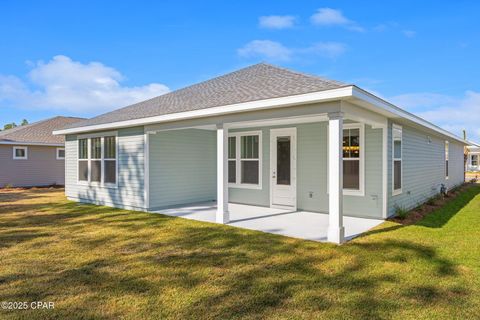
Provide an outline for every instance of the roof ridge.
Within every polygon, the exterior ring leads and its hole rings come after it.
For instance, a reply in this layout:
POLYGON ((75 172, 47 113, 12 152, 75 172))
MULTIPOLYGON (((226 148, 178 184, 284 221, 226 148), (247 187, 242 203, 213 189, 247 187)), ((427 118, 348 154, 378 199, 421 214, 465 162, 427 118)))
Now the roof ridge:
POLYGON ((41 120, 23 125, 18 125, 15 127, 8 129, 7 129, 0 131, 0 136, 2 136, 28 128, 32 127, 32 126, 40 124, 48 120, 55 118, 55 117, 51 118, 41 120))
POLYGON ((206 79, 155 97, 124 106, 68 126, 66 128, 82 127, 88 125, 143 118, 150 116, 203 109, 235 103, 239 103, 321 91, 348 86, 344 83, 314 75, 299 72, 285 68, 261 62, 206 79))
POLYGON ((259 63, 252 65, 236 70, 223 74, 216 76, 212 78, 191 84, 186 86, 166 93, 158 96, 153 97, 149 99, 143 100, 136 103, 130 104, 111 111, 106 112, 94 117, 84 120, 89 120, 95 118, 108 114, 112 112, 116 112, 124 109, 136 106, 136 105, 155 100, 161 96, 167 96, 176 93, 184 91, 188 89, 202 84, 211 82, 215 80, 223 78, 227 76, 231 76, 233 74, 238 73, 262 64, 267 65, 264 63, 259 63))
POLYGON ((58 115, 52 117, 40 120, 30 123, 23 125, 18 125, 15 127, 9 129, 3 130, 0 131, 0 137, 2 137, 23 130, 27 129, 58 118, 64 118, 75 119, 86 120, 86 118, 73 117, 69 116, 62 116, 58 115))
POLYGON ((341 81, 331 79, 321 76, 314 74, 299 71, 280 66, 279 66, 265 62, 262 62, 255 65, 259 65, 259 64, 282 70, 285 71, 299 75, 308 77, 312 77, 318 79, 340 85, 345 86, 352 85, 341 81))

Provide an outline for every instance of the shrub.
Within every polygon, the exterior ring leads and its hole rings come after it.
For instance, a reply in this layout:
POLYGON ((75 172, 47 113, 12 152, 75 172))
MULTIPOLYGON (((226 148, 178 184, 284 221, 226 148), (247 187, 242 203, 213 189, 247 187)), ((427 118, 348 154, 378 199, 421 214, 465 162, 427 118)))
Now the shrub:
POLYGON ((395 205, 395 214, 398 218, 403 220, 404 219, 408 216, 408 211, 402 207, 395 205))

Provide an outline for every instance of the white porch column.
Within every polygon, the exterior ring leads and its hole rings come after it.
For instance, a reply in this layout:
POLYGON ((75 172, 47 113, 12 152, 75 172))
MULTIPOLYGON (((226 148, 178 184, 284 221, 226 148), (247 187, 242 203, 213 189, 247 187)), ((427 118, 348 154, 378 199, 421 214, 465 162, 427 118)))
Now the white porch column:
POLYGON ((216 222, 219 223, 225 224, 229 222, 228 202, 228 128, 223 124, 218 124, 217 127, 217 203, 216 222))
POLYGON ((328 241, 339 244, 344 242, 343 209, 343 155, 342 151, 343 141, 343 114, 339 112, 337 113, 329 113, 328 139, 328 155, 329 173, 328 171, 329 183, 328 187, 329 193, 329 214, 328 237, 328 241))

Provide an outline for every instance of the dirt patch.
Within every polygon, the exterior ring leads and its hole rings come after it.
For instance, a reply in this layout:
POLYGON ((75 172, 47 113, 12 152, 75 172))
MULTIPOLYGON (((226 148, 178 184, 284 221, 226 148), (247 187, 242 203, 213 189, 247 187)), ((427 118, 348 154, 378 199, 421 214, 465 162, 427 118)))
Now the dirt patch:
POLYGON ((471 183, 466 183, 449 191, 446 196, 439 196, 432 198, 428 200, 423 204, 409 211, 404 218, 399 217, 397 216, 386 219, 404 225, 408 225, 413 224, 424 218, 426 216, 436 210, 440 208, 457 197, 461 193, 474 185, 471 183))

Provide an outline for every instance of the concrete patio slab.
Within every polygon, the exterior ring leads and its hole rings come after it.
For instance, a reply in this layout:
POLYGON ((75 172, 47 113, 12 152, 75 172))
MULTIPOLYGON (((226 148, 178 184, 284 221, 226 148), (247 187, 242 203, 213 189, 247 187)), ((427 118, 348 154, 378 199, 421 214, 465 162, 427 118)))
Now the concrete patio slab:
MULTIPOLYGON (((288 210, 229 203, 230 219, 228 225, 248 229, 287 236, 295 238, 305 239, 317 241, 327 241, 328 214, 299 211, 292 212, 288 210)), ((216 206, 216 202, 205 202, 196 204, 154 211, 152 212, 178 217, 195 220, 215 223, 216 206)), ((357 236, 382 223, 384 220, 350 217, 344 217, 345 236, 348 241, 357 236)))

